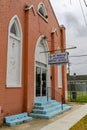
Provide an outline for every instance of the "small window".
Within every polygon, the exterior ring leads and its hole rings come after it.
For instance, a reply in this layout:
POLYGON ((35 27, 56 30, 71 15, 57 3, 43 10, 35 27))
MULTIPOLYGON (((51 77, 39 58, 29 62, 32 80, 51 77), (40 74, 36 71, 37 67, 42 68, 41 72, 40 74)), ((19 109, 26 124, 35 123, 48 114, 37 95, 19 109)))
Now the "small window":
POLYGON ((48 19, 48 17, 46 9, 44 4, 42 3, 40 3, 38 7, 38 13, 43 17, 46 19, 48 19))
POLYGON ((15 34, 13 35, 17 36, 17 31, 15 23, 13 23, 12 27, 11 25, 10 33, 15 34))

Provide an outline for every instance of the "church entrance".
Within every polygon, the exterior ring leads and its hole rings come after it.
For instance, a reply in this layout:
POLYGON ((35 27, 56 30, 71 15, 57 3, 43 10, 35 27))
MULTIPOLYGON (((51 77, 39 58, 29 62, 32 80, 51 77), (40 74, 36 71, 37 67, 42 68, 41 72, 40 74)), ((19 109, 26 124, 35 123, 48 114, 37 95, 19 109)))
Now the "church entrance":
POLYGON ((42 97, 47 96, 47 87, 50 86, 50 69, 48 68, 50 68, 48 64, 48 55, 49 54, 45 53, 44 52, 48 50, 46 40, 43 39, 43 36, 41 36, 38 41, 36 46, 35 55, 35 97, 42 97), (41 53, 42 51, 43 53, 41 53))
POLYGON ((46 90, 47 86, 47 70, 45 65, 41 66, 36 66, 36 97, 40 96, 38 97, 46 96, 46 92, 47 88, 46 90))

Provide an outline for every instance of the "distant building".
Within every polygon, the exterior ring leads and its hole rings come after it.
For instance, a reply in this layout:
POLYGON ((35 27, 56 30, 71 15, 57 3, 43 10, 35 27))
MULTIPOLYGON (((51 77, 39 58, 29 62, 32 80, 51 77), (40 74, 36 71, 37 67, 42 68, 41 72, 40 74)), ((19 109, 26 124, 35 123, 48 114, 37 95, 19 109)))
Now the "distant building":
POLYGON ((67 76, 68 80, 68 90, 72 90, 83 91, 87 92, 87 75, 75 75, 77 76, 70 75, 72 76, 67 76))
MULTIPOLYGON (((48 51, 57 50, 55 49, 60 49, 60 52, 64 52, 64 51, 66 47, 65 31, 65 27, 63 26, 59 26, 59 25, 55 16, 49 0, 43 0, 43 2, 39 0, 1 0, 0 3, 0 122, 2 122, 4 117, 5 116, 23 112, 26 111, 29 113, 31 112, 34 106, 34 100, 38 97, 48 96, 47 95, 47 90, 49 87, 51 91, 50 95, 52 99, 55 99, 59 101, 59 100, 60 99, 55 96, 54 90, 61 95, 63 95, 64 102, 68 101, 67 100, 67 84, 66 65, 60 66, 50 66, 48 63, 48 51)), ((56 52, 51 52, 54 53, 56 52)))
POLYGON ((77 76, 70 75, 72 76, 67 76, 68 78, 68 82, 72 82, 75 83, 73 82, 79 83, 83 83, 87 84, 87 75, 75 75, 77 76))

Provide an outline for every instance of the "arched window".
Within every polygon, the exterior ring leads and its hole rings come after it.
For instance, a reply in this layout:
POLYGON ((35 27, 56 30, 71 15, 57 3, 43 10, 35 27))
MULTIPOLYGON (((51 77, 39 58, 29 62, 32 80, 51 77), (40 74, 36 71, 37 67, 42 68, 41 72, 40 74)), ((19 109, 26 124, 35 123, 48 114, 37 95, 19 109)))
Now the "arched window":
POLYGON ((40 15, 41 16, 46 19, 48 19, 48 17, 46 9, 44 3, 40 3, 38 6, 38 12, 40 15))
POLYGON ((10 29, 10 33, 11 33, 16 36, 17 36, 17 31, 15 22, 14 22, 11 27, 10 29))
POLYGON ((22 61, 22 35, 21 26, 19 20, 17 16, 14 16, 11 20, 9 26, 8 42, 8 47, 7 62, 7 85, 6 83, 7 87, 21 87, 21 73, 22 65, 21 67, 22 61))

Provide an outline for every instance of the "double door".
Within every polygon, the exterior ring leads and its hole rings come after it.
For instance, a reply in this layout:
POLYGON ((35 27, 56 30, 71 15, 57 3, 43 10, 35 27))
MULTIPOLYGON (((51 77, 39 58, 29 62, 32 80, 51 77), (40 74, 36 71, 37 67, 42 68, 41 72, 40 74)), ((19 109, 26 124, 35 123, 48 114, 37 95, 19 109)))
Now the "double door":
POLYGON ((46 96, 47 84, 47 71, 45 67, 41 67, 37 66, 36 69, 36 97, 39 97, 46 96))

